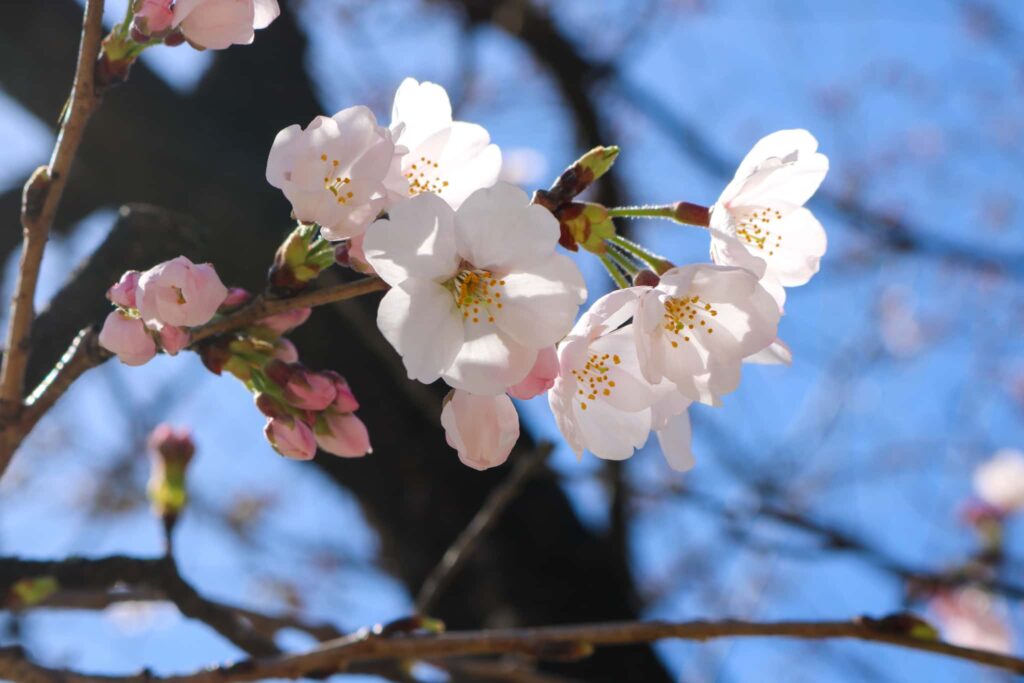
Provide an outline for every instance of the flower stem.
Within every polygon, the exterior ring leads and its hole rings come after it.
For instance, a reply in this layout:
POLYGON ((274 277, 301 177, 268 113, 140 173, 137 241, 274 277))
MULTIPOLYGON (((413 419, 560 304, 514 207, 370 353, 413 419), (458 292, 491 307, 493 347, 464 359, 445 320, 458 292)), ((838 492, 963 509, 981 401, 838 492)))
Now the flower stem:
POLYGON ((601 254, 599 257, 602 263, 611 277, 615 282, 618 288, 623 289, 627 288, 630 286, 622 273, 611 259, 605 254, 601 254))
POLYGON ((650 217, 663 218, 671 220, 675 220, 675 207, 672 205, 657 206, 650 205, 646 206, 617 207, 608 209, 608 215, 614 217, 624 217, 639 218, 650 217))
POLYGON ((616 263, 627 275, 632 276, 642 269, 628 252, 624 252, 614 246, 609 246, 606 253, 614 263, 616 263))
POLYGON ((672 263, 668 260, 621 236, 617 235, 610 238, 608 241, 632 255, 647 265, 659 275, 672 267, 672 263))

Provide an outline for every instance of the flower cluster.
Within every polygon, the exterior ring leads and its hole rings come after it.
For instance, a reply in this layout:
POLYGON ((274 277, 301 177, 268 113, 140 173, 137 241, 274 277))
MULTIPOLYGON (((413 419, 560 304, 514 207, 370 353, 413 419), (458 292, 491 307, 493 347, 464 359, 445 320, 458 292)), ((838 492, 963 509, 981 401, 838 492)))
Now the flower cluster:
POLYGON ((483 127, 452 120, 449 98, 440 86, 406 79, 396 93, 390 127, 381 126, 368 108, 355 107, 282 130, 274 141, 267 164, 267 180, 284 192, 299 223, 318 226, 323 239, 338 241, 345 264, 379 276, 391 287, 378 306, 377 327, 401 356, 409 377, 429 384, 441 378, 452 388, 440 416, 449 442, 465 464, 482 470, 503 463, 520 433, 512 398, 525 399, 546 392, 558 425, 572 449, 611 459, 628 458, 655 431, 671 466, 684 470, 692 464, 687 407, 694 402, 716 405, 738 386, 743 362, 790 362, 789 349, 776 337, 786 288, 808 282, 825 250, 825 232, 804 205, 823 180, 829 165, 806 130, 780 131, 757 143, 713 208, 693 211, 710 230, 712 263, 678 267, 615 235, 614 214, 600 205, 577 203, 574 198, 613 164, 618 148, 598 148, 582 158, 549 190, 538 192, 533 202, 519 188, 497 181, 502 156, 483 127), (556 249, 559 244, 575 251, 580 244, 600 257, 622 288, 602 298, 573 325, 586 293, 577 265, 556 249), (622 275, 638 275, 635 260, 651 267, 631 287, 622 275))
POLYGON ((194 264, 186 257, 180 256, 142 272, 129 270, 108 290, 107 298, 118 307, 107 316, 99 337, 100 344, 128 365, 142 365, 155 356, 158 346, 169 355, 174 355, 190 343, 189 328, 208 323, 229 294, 211 264, 194 264))

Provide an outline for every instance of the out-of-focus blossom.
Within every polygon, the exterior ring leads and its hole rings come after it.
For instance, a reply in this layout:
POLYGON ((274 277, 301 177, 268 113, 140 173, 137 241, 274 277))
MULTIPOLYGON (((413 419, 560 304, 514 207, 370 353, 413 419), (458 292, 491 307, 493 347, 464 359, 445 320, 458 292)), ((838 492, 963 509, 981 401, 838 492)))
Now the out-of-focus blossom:
POLYGON ((483 470, 503 464, 520 436, 518 415, 508 395, 482 396, 459 390, 453 390, 446 399, 441 416, 441 422, 445 430, 447 443, 456 450, 461 461, 472 469, 483 470))
POLYGON ((194 264, 186 257, 180 256, 149 269, 141 275, 138 281, 136 298, 141 318, 150 324, 157 322, 167 325, 196 326, 209 322, 229 293, 211 264, 194 264))
POLYGON ((341 413, 328 410, 320 415, 314 429, 314 436, 319 447, 326 452, 342 457, 360 457, 372 452, 368 431, 364 424, 356 415, 349 413, 341 413))
POLYGON ((973 477, 974 490, 982 501, 1007 513, 1011 513, 1024 508, 1024 452, 1016 449, 1006 448, 998 451, 987 461, 976 468, 973 477))
POLYGON ((298 351, 294 344, 287 338, 281 337, 275 343, 275 349, 273 358, 289 364, 298 362, 299 358, 298 351))
POLYGON ((1013 638, 1005 606, 989 593, 973 587, 967 587, 942 592, 930 602, 930 607, 938 618, 944 638, 951 643, 966 647, 1010 654, 1013 650, 1013 638))
POLYGON ((743 267, 755 273, 781 307, 785 300, 785 287, 804 285, 818 270, 820 259, 828 248, 825 231, 812 213, 803 206, 818 189, 829 169, 828 158, 817 152, 818 141, 807 130, 781 130, 760 140, 742 161, 734 177, 710 211, 711 257, 717 264, 743 267))
POLYGON ((396 145, 406 149, 406 154, 396 157, 388 181, 388 187, 395 198, 411 197, 427 192, 437 194, 456 210, 476 189, 491 187, 498 179, 502 161, 500 149, 490 142, 488 131, 479 125, 453 120, 450 101, 444 88, 436 84, 407 78, 399 86, 393 103, 391 129, 396 145))
POLYGON ((188 466, 195 453, 195 444, 188 429, 175 429, 167 424, 160 424, 151 433, 148 439, 148 444, 152 454, 150 479, 147 484, 147 492, 154 510, 158 515, 173 523, 175 517, 181 512, 187 501, 187 491, 185 485, 185 479, 188 466))
POLYGON ((556 348, 552 346, 540 350, 533 367, 525 379, 507 389, 507 394, 513 398, 527 400, 547 391, 552 387, 559 372, 558 356, 556 348))
POLYGON ((258 321, 258 325, 269 328, 279 334, 283 334, 305 323, 311 315, 312 311, 311 307, 303 307, 289 310, 269 316, 258 321))
POLYGON ((318 116, 304 129, 295 124, 280 131, 275 138, 267 161, 266 178, 270 184, 282 190, 291 203, 296 218, 301 222, 320 224, 323 236, 334 241, 360 235, 388 202, 384 181, 395 155, 395 147, 388 129, 379 125, 371 110, 361 105, 342 110, 332 117, 318 116))
POLYGON ((548 164, 546 158, 543 153, 536 149, 530 148, 516 148, 510 149, 506 148, 503 152, 501 171, 499 175, 499 180, 522 186, 529 186, 537 184, 546 177, 548 164))
POLYGON ((222 313, 231 311, 241 307, 252 299, 252 294, 246 289, 239 287, 232 287, 228 289, 227 296, 221 304, 219 311, 222 313))
POLYGON ((303 422, 287 416, 270 418, 266 424, 264 430, 265 436, 276 451, 286 457, 301 460, 311 460, 315 455, 317 445, 312 429, 303 422))
POLYGON ((281 13, 277 0, 176 0, 173 9, 173 25, 179 28, 189 42, 198 47, 210 49, 223 49, 235 44, 249 44, 253 42, 255 30, 266 28, 281 13))
POLYGON ((706 265, 692 265, 674 268, 662 274, 659 285, 644 292, 635 319, 635 334, 640 367, 647 381, 654 385, 667 379, 691 400, 717 405, 720 396, 738 388, 742 360, 770 346, 776 339, 780 313, 778 306, 752 273, 742 268, 706 265))
POLYGON ((109 288, 106 298, 116 305, 126 308, 137 308, 136 297, 138 282, 141 275, 139 271, 131 270, 124 273, 118 282, 109 288))
POLYGON ((115 354, 123 364, 134 366, 142 365, 154 357, 157 351, 156 344, 152 336, 141 319, 131 316, 120 310, 114 310, 107 316, 99 336, 99 342, 102 347, 115 354))
POLYGON ((907 293, 896 287, 888 287, 882 294, 879 304, 879 330, 881 339, 886 349, 891 355, 901 358, 911 356, 919 350, 924 342, 924 336, 916 314, 908 299, 907 293))
POLYGON ((367 258, 380 277, 392 286, 380 304, 377 320, 381 332, 402 357, 410 378, 430 383, 442 376, 452 387, 482 395, 497 395, 526 378, 534 364, 539 350, 558 342, 567 333, 586 292, 581 274, 570 258, 555 252, 559 231, 556 219, 545 209, 532 204, 521 189, 500 182, 492 188, 477 191, 455 212, 435 194, 426 193, 394 206, 387 221, 380 221, 367 233, 364 245, 367 258))

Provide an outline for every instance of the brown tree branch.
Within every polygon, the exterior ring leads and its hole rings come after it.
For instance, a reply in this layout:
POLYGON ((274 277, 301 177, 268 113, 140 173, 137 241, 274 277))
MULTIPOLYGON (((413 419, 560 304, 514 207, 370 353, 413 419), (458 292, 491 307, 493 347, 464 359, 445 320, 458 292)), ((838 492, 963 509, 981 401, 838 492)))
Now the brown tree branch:
MULTIPOLYGON (((6 351, 0 371, 0 412, 11 416, 19 410, 30 347, 34 308, 33 303, 43 253, 57 209, 88 120, 100 101, 94 82, 95 67, 99 53, 102 34, 103 0, 86 0, 81 41, 71 94, 49 164, 36 170, 25 185, 21 213, 21 220, 24 238, 6 343, 6 351)), ((10 458, 0 458, 0 474, 6 467, 10 458)))
POLYGON ((988 651, 962 647, 941 641, 914 637, 890 626, 889 621, 861 617, 848 621, 795 621, 773 622, 726 621, 656 622, 618 622, 429 634, 378 636, 367 630, 329 642, 305 652, 263 659, 246 659, 231 665, 203 669, 189 674, 161 677, 147 672, 131 676, 87 675, 64 669, 52 669, 30 662, 20 648, 0 648, 0 675, 12 681, 64 681, 70 683, 223 683, 230 681, 251 681, 273 678, 293 679, 342 672, 356 663, 507 654, 517 654, 535 658, 584 657, 595 647, 645 644, 667 639, 698 641, 737 637, 791 638, 809 640, 851 639, 892 645, 906 649, 939 654, 1024 675, 1024 659, 988 651))

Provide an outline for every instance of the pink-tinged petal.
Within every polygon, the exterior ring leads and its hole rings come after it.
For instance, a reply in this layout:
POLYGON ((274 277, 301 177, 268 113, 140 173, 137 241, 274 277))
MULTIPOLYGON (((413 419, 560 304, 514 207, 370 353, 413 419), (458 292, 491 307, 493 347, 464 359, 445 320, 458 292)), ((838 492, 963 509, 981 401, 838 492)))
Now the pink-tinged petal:
POLYGON ((335 399, 331 406, 332 410, 339 413, 351 413, 355 411, 359 408, 359 404, 346 379, 337 372, 328 370, 322 373, 333 381, 336 394, 335 399))
POLYGON ((687 471, 696 465, 691 446, 692 433, 690 420, 687 412, 685 411, 670 419, 662 429, 656 431, 659 443, 665 458, 671 468, 677 471, 687 471))
POLYGON ((490 311, 499 327, 522 345, 539 348, 557 343, 571 330, 580 305, 586 300, 586 290, 582 275, 573 261, 563 254, 554 253, 542 261, 523 270, 510 272, 502 277, 502 308, 491 307, 490 311))
POLYGON ((141 275, 140 271, 131 270, 124 273, 117 283, 110 288, 107 293, 107 298, 113 303, 124 308, 137 308, 136 298, 138 282, 141 275))
POLYGON ((503 464, 520 436, 518 415, 511 400, 504 394, 493 396, 480 396, 455 389, 445 401, 441 416, 441 422, 444 427, 448 444, 457 451, 460 459, 465 465, 481 471, 503 464))
POLYGON ((286 338, 282 337, 276 341, 273 358, 286 363, 294 363, 298 362, 299 358, 298 350, 292 342, 286 338))
POLYGON ((294 124, 278 132, 273 142, 268 158, 266 172, 266 178, 269 184, 280 189, 284 188, 286 184, 291 181, 292 170, 298 157, 307 145, 301 126, 294 124))
POLYGON ((431 82, 420 83, 411 78, 405 78, 396 91, 392 109, 391 129, 396 135, 396 141, 410 149, 417 147, 432 134, 452 124, 452 112, 449 98, 443 87, 431 82))
POLYGON ((224 49, 233 44, 249 44, 253 40, 255 11, 253 0, 203 0, 197 3, 186 3, 179 0, 174 7, 175 21, 189 41, 206 49, 224 49))
POLYGON ((527 377, 520 382, 508 388, 507 392, 510 397, 522 400, 528 400, 550 389, 559 375, 559 364, 557 352, 553 345, 540 350, 533 367, 527 377))
POLYGON ((548 393, 549 406, 555 419, 556 423, 566 442, 578 457, 581 457, 585 446, 583 436, 576 421, 573 409, 573 398, 576 394, 577 388, 577 382, 570 377, 560 376, 548 393))
POLYGON ((257 30, 265 28, 277 18, 280 14, 280 8, 277 0, 254 0, 254 8, 253 27, 257 30))
POLYGON ((158 333, 160 341, 160 345, 164 352, 169 355, 173 356, 188 346, 191 340, 190 332, 184 328, 171 325, 163 325, 158 323, 156 329, 158 333))
POLYGON ((411 279, 391 288, 383 298, 378 309, 377 324, 383 335, 402 357, 410 379, 428 383, 435 381, 450 367, 462 347, 464 338, 462 319, 450 291, 429 280, 411 279))
POLYGON ((337 456, 350 458, 364 456, 372 451, 368 431, 364 423, 359 418, 352 414, 344 414, 328 411, 322 415, 322 423, 318 422, 314 432, 316 442, 320 449, 337 456))
POLYGON ((149 324, 159 323, 180 326, 194 326, 204 324, 211 319, 227 296, 227 288, 223 285, 212 266, 208 264, 194 264, 183 255, 150 269, 141 275, 138 282, 136 297, 141 317, 149 324))
POLYGON ((268 420, 264 429, 264 435, 275 450, 280 454, 291 459, 304 460, 310 460, 315 456, 316 448, 316 441, 312 430, 303 422, 290 417, 275 417, 268 420))
POLYGON ((744 362, 766 365, 791 365, 793 359, 791 350, 786 343, 779 339, 777 339, 764 349, 744 358, 744 362))
POLYGON ((363 248, 366 259, 382 279, 392 285, 397 285, 410 278, 441 281, 450 278, 458 271, 459 259, 456 248, 453 210, 441 199, 432 194, 422 194, 391 209, 388 219, 375 222, 365 234, 363 248))
POLYGON ((527 269, 549 256, 554 250, 560 234, 557 219, 543 207, 530 204, 529 197, 519 187, 500 182, 491 187, 478 190, 470 195, 457 211, 455 221, 456 243, 460 255, 475 267, 503 272, 527 269))
POLYGON ((117 355, 120 361, 126 365, 135 366, 142 365, 154 357, 157 351, 155 342, 142 321, 137 318, 129 317, 120 310, 109 313, 107 317, 99 336, 99 342, 102 347, 117 355))
POLYGON ((494 395, 504 393, 508 387, 517 384, 525 378, 536 361, 537 349, 523 346, 519 344, 492 325, 466 323, 464 341, 451 365, 442 375, 446 382, 454 388, 481 395, 494 395))

